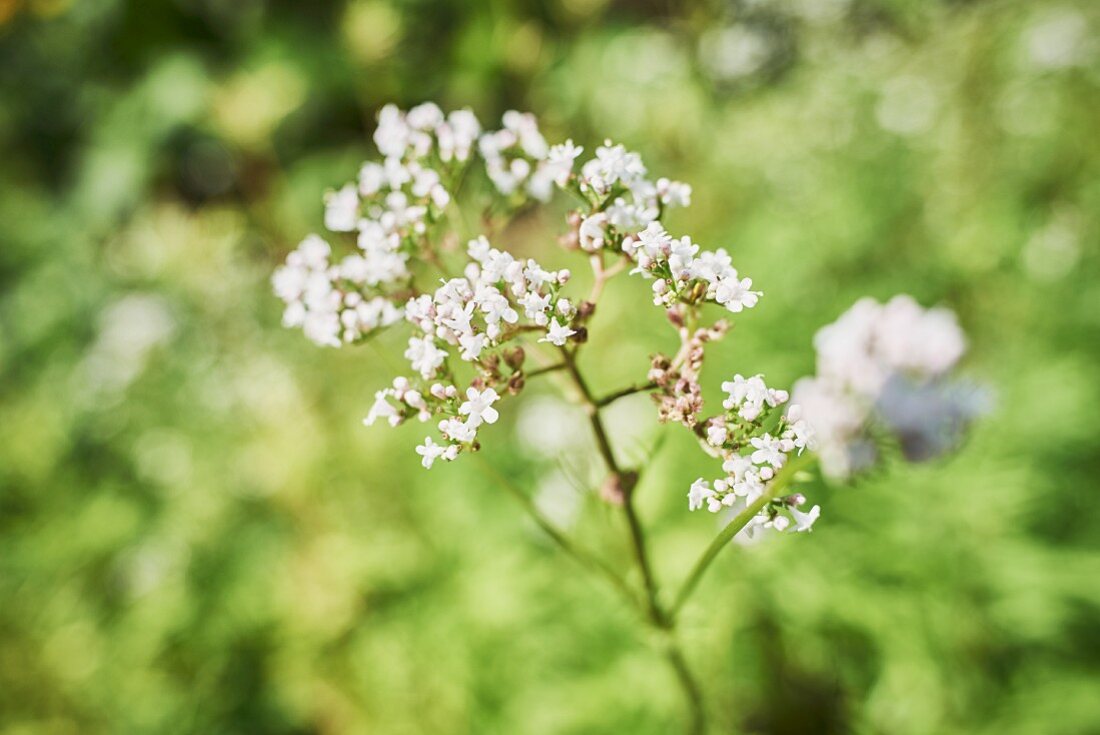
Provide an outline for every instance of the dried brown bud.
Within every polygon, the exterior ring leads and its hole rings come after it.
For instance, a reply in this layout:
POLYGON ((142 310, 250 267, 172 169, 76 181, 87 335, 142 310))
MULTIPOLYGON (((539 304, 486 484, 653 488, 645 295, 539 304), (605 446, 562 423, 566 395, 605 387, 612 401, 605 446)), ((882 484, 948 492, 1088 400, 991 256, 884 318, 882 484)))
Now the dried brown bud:
POLYGON ((577 317, 582 320, 585 320, 592 316, 595 310, 596 305, 588 300, 580 302, 577 307, 577 317))
POLYGON ((523 365, 525 358, 525 352, 522 347, 518 346, 512 349, 506 349, 503 353, 503 358, 506 364, 514 370, 519 370, 523 365))
POLYGON ((575 334, 570 337, 572 341, 578 344, 586 343, 588 339, 588 330, 582 326, 575 329, 575 334))
POLYGON ((682 328, 685 324, 684 317, 680 310, 675 308, 666 310, 666 315, 670 323, 677 328, 682 328))
POLYGON ((525 385, 525 378, 522 372, 515 372, 508 380, 506 387, 507 392, 512 395, 517 395, 522 391, 525 385))

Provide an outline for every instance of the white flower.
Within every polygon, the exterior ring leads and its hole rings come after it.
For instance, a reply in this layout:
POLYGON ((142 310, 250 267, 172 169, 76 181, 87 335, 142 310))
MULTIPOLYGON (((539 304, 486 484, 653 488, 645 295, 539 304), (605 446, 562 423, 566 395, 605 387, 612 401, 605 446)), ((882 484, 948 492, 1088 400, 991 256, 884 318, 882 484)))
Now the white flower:
POLYGON ((750 438, 750 444, 755 450, 750 457, 755 464, 768 464, 777 469, 782 467, 786 461, 786 457, 782 450, 782 440, 765 432, 762 436, 750 438))
POLYGON ((692 188, 689 184, 676 181, 671 181, 666 178, 659 178, 656 184, 656 190, 661 202, 665 205, 671 207, 689 207, 691 202, 692 188))
POLYGON ((633 183, 644 177, 646 170, 638 153, 629 152, 621 145, 614 145, 609 141, 605 141, 604 145, 596 149, 596 157, 583 165, 582 174, 590 187, 597 192, 603 194, 609 192, 615 184, 621 182, 628 187, 633 183))
POLYGON ((329 230, 335 232, 349 232, 355 230, 359 217, 359 196, 355 184, 347 184, 342 189, 326 194, 325 199, 325 227, 329 230))
POLYGON ((577 333, 575 330, 569 328, 567 324, 563 325, 559 323, 556 317, 550 321, 546 336, 538 340, 540 342, 549 342, 560 347, 565 345, 569 337, 577 333))
POLYGON ((468 416, 468 421, 475 427, 483 423, 493 424, 499 419, 499 412, 491 406, 500 398, 492 387, 480 392, 475 387, 470 387, 466 393, 467 401, 463 402, 459 409, 459 413, 468 416))
POLYGON ((481 131, 480 124, 474 114, 467 109, 453 111, 447 116, 447 120, 436 128, 440 157, 443 161, 448 162, 453 159, 463 162, 468 159, 472 147, 481 131))
POLYGON ((752 282, 750 278, 739 279, 735 276, 723 279, 716 284, 714 297, 716 302, 723 305, 731 312, 738 313, 744 309, 753 307, 757 304, 762 292, 751 290, 752 282))
POLYGON ((712 446, 717 447, 723 445, 727 439, 728 435, 728 431, 725 425, 719 424, 712 424, 707 427, 707 443, 712 446))
POLYGON ((474 298, 484 315, 487 323, 496 324, 502 320, 508 323, 516 323, 518 319, 518 314, 505 297, 499 290, 491 286, 484 286, 479 288, 474 298))
POLYGON ((572 140, 568 139, 565 143, 552 146, 547 154, 546 164, 555 184, 562 187, 566 184, 571 173, 576 158, 583 152, 583 148, 574 145, 572 140))
POLYGON ((607 215, 601 212, 584 218, 579 227, 578 234, 580 247, 587 252, 597 252, 604 244, 606 236, 607 215))
POLYGON ((426 437, 423 445, 417 446, 415 451, 422 457, 421 464, 426 469, 430 469, 435 460, 443 456, 447 452, 448 447, 436 444, 430 437, 426 437))
POLYGON ((363 420, 364 426, 371 426, 380 418, 386 418, 392 425, 395 424, 395 418, 399 423, 400 417, 397 410, 387 399, 394 391, 386 389, 375 392, 375 401, 367 415, 363 420))
POLYGON ((533 320, 538 326, 545 326, 547 323, 547 317, 546 313, 550 306, 550 295, 541 296, 537 293, 532 291, 527 293, 519 299, 520 305, 524 307, 526 318, 533 320))
POLYGON ((673 240, 670 247, 671 251, 668 260, 668 265, 674 279, 679 280, 684 280, 692 275, 692 267, 695 261, 695 255, 699 250, 699 246, 691 241, 691 237, 685 236, 677 240, 673 240))
POLYGON ((791 507, 789 511, 796 525, 792 530, 795 532, 800 532, 809 531, 820 516, 820 506, 815 505, 807 512, 803 512, 791 507))
POLYGON ((766 523, 765 526, 769 526, 777 531, 781 532, 788 528, 790 524, 790 519, 782 515, 777 515, 776 517, 766 523))
POLYGON ((410 337, 408 347, 404 354, 405 358, 409 360, 413 369, 420 373, 422 378, 429 379, 434 376, 437 370, 443 363, 448 353, 437 347, 434 341, 431 337, 426 336, 422 338, 410 337))
POLYGON ((487 344, 487 339, 485 335, 481 334, 466 334, 459 337, 459 342, 462 349, 461 358, 466 361, 476 361, 487 344))
MULTIPOLYGON (((815 432, 809 423, 803 419, 798 419, 791 422, 788 429, 784 433, 784 438, 790 440, 794 447, 799 448, 799 455, 805 448, 814 448, 815 432)), ((788 420, 793 415, 797 415, 794 409, 798 409, 800 406, 794 405, 788 413, 788 420)))
POLYGON ((444 118, 442 110, 433 102, 425 102, 410 109, 407 114, 406 119, 409 126, 415 129, 422 130, 431 130, 443 122, 444 118))
POLYGON ((704 503, 715 496, 715 492, 711 488, 709 483, 703 480, 703 478, 699 478, 691 484, 687 495, 689 502, 689 510, 692 511, 702 508, 704 503))
POLYGON ((468 443, 473 441, 476 437, 476 432, 477 426, 468 421, 464 422, 456 418, 452 418, 440 422, 439 429, 444 436, 455 442, 468 443))
POLYGON ((651 222, 643 231, 638 234, 638 244, 648 257, 655 260, 668 257, 671 252, 672 239, 660 222, 651 222))

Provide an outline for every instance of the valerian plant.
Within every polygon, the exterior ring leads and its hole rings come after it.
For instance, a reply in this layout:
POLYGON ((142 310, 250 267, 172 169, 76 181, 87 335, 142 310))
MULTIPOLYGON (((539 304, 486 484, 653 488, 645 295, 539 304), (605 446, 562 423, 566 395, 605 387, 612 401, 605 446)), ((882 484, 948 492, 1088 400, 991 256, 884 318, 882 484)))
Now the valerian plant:
POLYGON ((706 723, 703 693, 675 638, 678 614, 719 552, 733 540, 810 531, 822 513, 796 488, 816 461, 830 477, 844 478, 876 461, 876 438, 893 432, 910 459, 930 457, 950 448, 979 407, 971 392, 948 376, 966 349, 964 337, 951 311, 924 308, 902 295, 885 304, 863 300, 815 337, 819 373, 796 384, 793 403, 787 391, 767 386, 762 375, 733 374, 720 385, 726 396, 719 411, 706 415, 700 381, 707 345, 726 336, 732 317, 755 307, 763 294, 735 268, 726 249, 705 250, 688 235, 673 236, 661 222, 668 210, 690 206, 690 185, 650 175, 640 156, 607 140, 589 157, 571 140, 550 146, 531 114, 508 111, 499 130, 485 132, 470 110, 445 113, 429 102, 405 113, 390 105, 381 111, 374 139, 381 160, 364 163, 357 180, 325 195, 325 227, 345 242, 339 255, 318 235, 309 235, 274 274, 274 290, 285 304, 283 321, 319 345, 337 347, 362 343, 379 331, 402 324, 410 331, 404 355, 411 370, 377 392, 364 424, 420 421, 434 429, 415 450, 424 469, 480 450, 479 433, 530 380, 551 372, 563 372, 586 411, 594 445, 607 471, 600 495, 622 508, 641 589, 637 589, 612 563, 583 548, 547 519, 525 492, 500 478, 552 540, 584 566, 607 579, 660 635, 663 651, 687 697, 690 733, 704 732, 706 723), (715 461, 715 476, 684 481, 687 509, 722 513, 726 521, 673 596, 663 596, 650 561, 645 530, 634 507, 640 468, 622 466, 601 412, 620 397, 650 393, 660 422, 682 425, 715 461), (587 329, 609 279, 621 273, 649 281, 652 304, 664 312, 681 345, 674 355, 655 354, 639 382, 602 396, 594 394, 578 365, 578 353, 595 340, 587 329), (518 258, 482 233, 458 248, 459 189, 481 169, 494 196, 485 223, 548 201, 561 190, 575 201, 559 244, 586 260, 594 279, 586 295, 573 292, 570 270, 550 270, 533 259, 518 258))

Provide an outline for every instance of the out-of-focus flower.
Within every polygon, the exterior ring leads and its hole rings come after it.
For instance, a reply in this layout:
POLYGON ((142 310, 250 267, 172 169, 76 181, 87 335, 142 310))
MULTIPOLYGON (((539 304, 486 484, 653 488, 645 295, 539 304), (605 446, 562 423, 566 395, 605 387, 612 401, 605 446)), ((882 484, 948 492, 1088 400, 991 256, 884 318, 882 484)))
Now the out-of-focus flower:
POLYGON ((966 340, 953 313, 943 308, 924 309, 910 297, 902 295, 883 305, 871 299, 862 299, 833 323, 819 330, 814 341, 817 352, 817 375, 796 382, 793 393, 817 439, 823 466, 830 475, 844 477, 876 461, 878 452, 870 430, 873 424, 882 426, 897 437, 907 458, 915 461, 937 456, 954 446, 971 420, 988 409, 989 399, 980 389, 952 380, 949 375, 966 350, 966 340))

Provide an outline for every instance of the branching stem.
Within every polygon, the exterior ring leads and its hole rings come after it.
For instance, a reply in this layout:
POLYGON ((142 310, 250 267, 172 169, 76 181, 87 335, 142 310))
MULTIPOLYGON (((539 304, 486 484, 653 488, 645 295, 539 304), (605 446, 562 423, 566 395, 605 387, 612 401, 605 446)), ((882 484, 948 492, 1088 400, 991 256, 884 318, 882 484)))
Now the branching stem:
POLYGON ((814 457, 808 451, 791 459, 777 474, 761 495, 730 521, 708 546, 694 566, 676 596, 670 610, 670 617, 674 620, 683 606, 690 597, 714 559, 750 521, 788 486, 797 472, 809 466, 814 457))
POLYGON ((643 581, 645 592, 645 611, 651 625, 661 634, 663 641, 663 654, 684 694, 689 714, 688 734, 703 735, 706 730, 706 711, 701 690, 675 638, 674 620, 660 605, 658 584, 650 563, 643 528, 635 510, 634 492, 638 479, 638 472, 624 470, 616 458, 607 432, 600 415, 600 405, 594 398, 576 363, 575 355, 566 349, 562 349, 563 361, 582 399, 594 434, 599 452, 622 496, 622 506, 629 530, 632 550, 643 581))
POLYGON ((563 551, 583 567, 605 578, 619 593, 623 595, 632 607, 636 607, 641 603, 636 594, 621 576, 603 560, 575 543, 542 514, 531 497, 492 466, 482 455, 477 456, 486 472, 512 495, 535 524, 563 551))
POLYGON ((651 381, 645 383, 632 385, 613 392, 600 398, 595 401, 597 407, 602 408, 620 399, 634 394, 651 390, 657 387, 656 384, 651 381))

